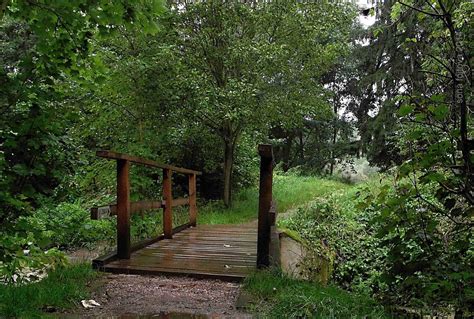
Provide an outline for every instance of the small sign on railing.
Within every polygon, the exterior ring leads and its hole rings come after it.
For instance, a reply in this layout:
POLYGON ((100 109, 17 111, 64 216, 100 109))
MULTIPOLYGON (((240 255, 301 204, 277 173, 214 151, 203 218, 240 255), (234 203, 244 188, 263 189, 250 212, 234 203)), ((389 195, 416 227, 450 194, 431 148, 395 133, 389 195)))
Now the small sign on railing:
POLYGON ((91 219, 95 220, 99 220, 111 217, 112 215, 116 215, 116 204, 109 204, 109 205, 98 207, 94 207, 90 209, 91 217, 91 219))

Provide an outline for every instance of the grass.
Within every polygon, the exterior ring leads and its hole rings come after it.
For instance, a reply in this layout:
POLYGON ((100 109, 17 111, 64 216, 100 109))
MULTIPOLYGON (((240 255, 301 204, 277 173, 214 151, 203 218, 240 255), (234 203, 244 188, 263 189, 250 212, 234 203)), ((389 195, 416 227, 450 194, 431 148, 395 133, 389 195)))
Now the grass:
MULTIPOLYGON (((278 212, 281 213, 321 196, 329 194, 336 190, 350 188, 351 186, 337 181, 313 177, 305 177, 290 175, 286 176, 278 175, 274 175, 273 194, 276 200, 278 212)), ((258 207, 258 190, 256 187, 243 190, 236 194, 232 208, 228 209, 224 208, 221 202, 211 202, 203 206, 199 206, 198 219, 198 224, 232 224, 248 222, 257 219, 258 207)))
POLYGON ((83 299, 88 298, 90 289, 89 286, 92 281, 97 278, 98 273, 91 269, 90 264, 77 264, 75 265, 58 268, 50 272, 47 278, 39 282, 26 285, 16 286, 4 286, 0 285, 0 318, 29 318, 48 317, 47 312, 56 312, 65 310, 74 306, 83 299))
POLYGON ((244 289, 251 295, 254 302, 251 308, 257 315, 257 317, 268 318, 389 318, 382 306, 378 304, 368 296, 348 292, 333 286, 321 286, 314 283, 292 279, 277 271, 259 271, 248 277, 244 283, 244 289))

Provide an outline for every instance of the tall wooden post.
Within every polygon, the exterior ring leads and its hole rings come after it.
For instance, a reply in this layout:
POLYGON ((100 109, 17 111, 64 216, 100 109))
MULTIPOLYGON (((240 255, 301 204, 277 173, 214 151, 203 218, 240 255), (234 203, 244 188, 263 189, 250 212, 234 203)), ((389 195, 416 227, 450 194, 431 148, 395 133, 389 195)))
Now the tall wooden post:
POLYGON ((257 267, 260 268, 268 267, 270 263, 269 257, 270 247, 271 224, 270 217, 270 212, 272 200, 272 190, 273 168, 273 153, 271 145, 261 144, 258 148, 259 154, 261 158, 260 167, 259 201, 258 224, 257 258, 257 267))
POLYGON ((131 254, 130 231, 130 188, 129 175, 130 161, 119 159, 117 162, 117 256, 122 259, 129 259, 131 254))
POLYGON ((164 237, 168 239, 172 239, 172 203, 173 199, 172 194, 172 170, 168 169, 163 169, 163 195, 165 203, 163 214, 163 229, 164 237))
POLYGON ((190 221, 190 225, 195 227, 196 225, 197 208, 196 199, 197 196, 196 191, 196 174, 190 174, 188 178, 189 178, 189 208, 190 221))

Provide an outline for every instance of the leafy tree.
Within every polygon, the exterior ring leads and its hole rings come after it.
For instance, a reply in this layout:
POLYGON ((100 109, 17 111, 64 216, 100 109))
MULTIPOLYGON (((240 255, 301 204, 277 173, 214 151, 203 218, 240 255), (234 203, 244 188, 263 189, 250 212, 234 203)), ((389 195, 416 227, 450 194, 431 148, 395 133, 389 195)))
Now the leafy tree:
POLYGON ((395 57, 399 56, 410 69, 401 73, 397 95, 386 101, 396 108, 398 120, 393 132, 397 146, 404 161, 398 168, 394 191, 390 193, 389 188, 383 189, 378 197, 377 208, 380 213, 381 234, 384 238, 384 245, 389 247, 388 257, 390 266, 384 277, 389 287, 389 295, 395 302, 426 307, 455 304, 459 315, 468 310, 468 305, 472 304, 472 261, 473 164, 472 143, 473 130, 469 107, 472 91, 472 71, 470 66, 472 47, 469 37, 468 17, 472 12, 472 3, 465 1, 399 1, 391 6, 389 28, 398 35, 391 40, 399 52, 396 56, 384 55, 383 64, 394 71, 399 62, 395 57))
POLYGON ((9 261, 31 237, 35 230, 29 229, 20 216, 39 206, 43 197, 49 196, 64 174, 71 171, 74 160, 72 153, 74 147, 67 130, 74 122, 77 115, 76 110, 66 107, 67 101, 74 97, 74 88, 69 80, 74 80, 78 83, 95 82, 91 68, 100 62, 90 55, 92 39, 113 34, 119 25, 130 27, 138 25, 151 32, 156 29, 156 16, 163 8, 159 1, 139 1, 132 3, 112 3, 105 1, 48 1, 22 0, 16 1, 2 1, 0 7, 0 49, 0 84, 2 88, 0 98, 0 108, 2 115, 0 122, 0 228, 3 240, 0 244, 0 260, 9 261), (3 237, 6 229, 13 237, 3 237))
MULTIPOLYGON (((400 152, 392 135, 396 130, 397 118, 395 114, 398 106, 393 100, 405 83, 406 76, 410 76, 417 85, 422 85, 422 80, 419 76, 419 64, 416 57, 407 55, 399 49, 399 37, 396 24, 390 18, 391 7, 395 1, 391 0, 378 3, 372 11, 377 18, 374 24, 365 31, 359 31, 356 35, 358 41, 352 54, 356 70, 346 86, 351 93, 348 105, 348 110, 357 119, 355 124, 360 140, 358 144, 359 152, 367 156, 370 162, 386 169, 402 162, 400 152)), ((413 24, 408 24, 407 34, 415 33, 413 24)))
POLYGON ((276 124, 288 127, 295 127, 303 122, 304 117, 318 117, 327 105, 319 99, 323 91, 320 78, 346 47, 345 43, 353 16, 349 6, 337 5, 331 10, 326 10, 325 4, 297 4, 291 1, 283 1, 263 5, 255 4, 227 3, 215 1, 187 4, 176 12, 175 22, 178 31, 177 44, 184 71, 182 75, 183 86, 187 87, 189 92, 183 103, 186 116, 196 119, 221 138, 223 143, 224 201, 226 205, 231 205, 231 183, 236 146, 243 133, 249 130, 265 132, 270 126, 276 124))

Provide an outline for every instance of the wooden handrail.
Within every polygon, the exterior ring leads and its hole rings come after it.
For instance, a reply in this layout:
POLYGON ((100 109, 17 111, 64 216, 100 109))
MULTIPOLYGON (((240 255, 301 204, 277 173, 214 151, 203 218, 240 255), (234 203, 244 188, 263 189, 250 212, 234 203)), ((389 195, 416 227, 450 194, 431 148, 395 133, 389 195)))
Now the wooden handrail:
MULTIPOLYGON (((166 206, 166 200, 160 200, 158 201, 139 201, 130 203, 130 213, 135 214, 150 210, 160 209, 166 206)), ((110 203, 112 204, 102 206, 94 207, 90 208, 91 215, 91 219, 96 220, 102 219, 106 217, 113 216, 117 215, 117 203, 110 203)), ((190 198, 189 197, 185 198, 181 198, 173 199, 172 203, 172 207, 187 205, 190 203, 190 198)))
POLYGON ((165 169, 169 169, 175 172, 186 174, 202 175, 202 172, 188 169, 160 163, 150 160, 139 157, 117 152, 105 150, 100 150, 96 152, 96 156, 109 159, 120 160, 126 160, 130 162, 147 166, 165 169))
MULTIPOLYGON (((171 239, 174 233, 187 227, 196 226, 197 205, 196 180, 196 176, 202 172, 158 163, 154 161, 126 154, 110 151, 102 150, 95 153, 99 157, 110 159, 117 161, 117 203, 108 205, 108 209, 109 215, 117 214, 117 250, 116 254, 117 258, 125 259, 129 259, 132 251, 130 232, 130 214, 146 210, 163 208, 163 237, 171 239), (133 163, 163 169, 163 201, 150 201, 130 202, 130 180, 129 175, 130 167, 130 163, 133 163), (172 190, 172 178, 173 172, 185 174, 188 176, 189 187, 188 198, 183 198, 173 199, 172 190), (173 229, 172 220, 172 207, 185 205, 189 203, 189 223, 173 229)), ((91 209, 91 218, 99 218, 99 210, 107 211, 107 208, 101 207, 96 207, 91 209)))

